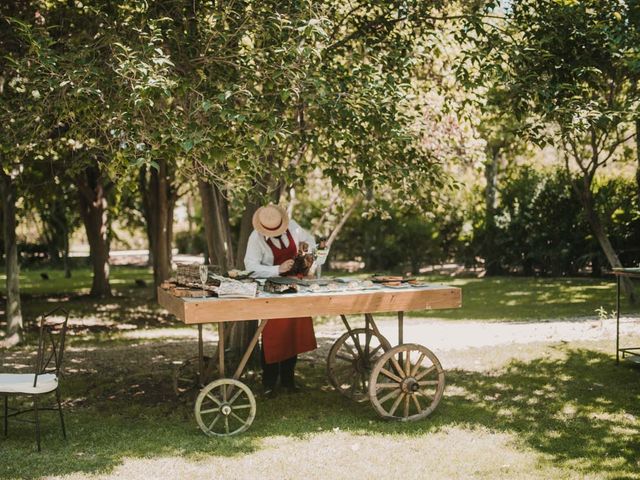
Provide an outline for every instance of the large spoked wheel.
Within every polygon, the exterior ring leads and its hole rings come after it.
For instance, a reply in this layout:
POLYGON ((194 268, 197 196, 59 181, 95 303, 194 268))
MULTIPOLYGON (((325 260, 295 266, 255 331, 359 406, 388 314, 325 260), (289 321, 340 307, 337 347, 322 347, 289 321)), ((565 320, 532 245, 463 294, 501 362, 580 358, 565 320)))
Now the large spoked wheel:
POLYGON ((195 414, 198 425, 204 433, 210 436, 228 436, 240 433, 248 429, 254 420, 256 412, 256 403, 255 398, 250 389, 242 382, 227 378, 214 381, 205 386, 200 392, 195 403, 195 414))
POLYGON ((383 354, 372 370, 369 382, 369 396, 374 409, 385 419, 404 421, 415 421, 425 418, 435 410, 443 395, 445 383, 445 375, 439 360, 430 350, 423 346, 415 344, 405 344, 393 348, 383 354))
MULTIPOLYGON (((198 357, 196 356, 183 361, 174 371, 172 380, 174 392, 177 396, 181 396, 191 391, 194 391, 202 387, 199 378, 199 364, 198 357)), ((213 363, 211 357, 203 356, 204 376, 204 384, 208 383, 213 378, 213 363)))
POLYGON ((369 379, 374 364, 391 346, 387 340, 370 329, 358 328, 342 335, 331 347, 327 360, 327 373, 330 382, 338 392, 347 397, 357 401, 367 401, 369 393, 369 379))

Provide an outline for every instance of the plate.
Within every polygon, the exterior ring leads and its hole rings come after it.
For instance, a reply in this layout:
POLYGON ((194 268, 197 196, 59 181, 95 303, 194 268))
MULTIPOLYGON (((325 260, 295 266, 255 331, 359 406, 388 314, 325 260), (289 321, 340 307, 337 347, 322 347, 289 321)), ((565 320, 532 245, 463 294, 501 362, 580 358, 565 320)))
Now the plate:
POLYGON ((227 277, 236 280, 241 280, 251 278, 251 275, 255 272, 251 271, 231 270, 227 273, 227 277))
POLYGON ((370 280, 377 283, 392 282, 399 282, 403 281, 404 277, 400 276, 382 275, 375 275, 370 278, 370 280))

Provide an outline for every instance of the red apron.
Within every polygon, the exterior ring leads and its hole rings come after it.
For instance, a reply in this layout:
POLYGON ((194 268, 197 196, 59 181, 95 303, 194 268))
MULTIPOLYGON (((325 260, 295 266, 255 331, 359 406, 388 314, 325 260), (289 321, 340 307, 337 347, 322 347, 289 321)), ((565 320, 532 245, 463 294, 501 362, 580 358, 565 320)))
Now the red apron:
MULTIPOLYGON (((288 318, 270 319, 264 329, 262 335, 262 339, 265 361, 269 364, 282 361, 301 353, 316 349, 317 345, 311 317, 300 317, 298 318, 288 318)), ((297 247, 288 229, 287 232, 289 245, 282 248, 277 248, 269 237, 266 241, 274 256, 274 265, 279 265, 287 260, 295 258, 297 251, 297 247)))

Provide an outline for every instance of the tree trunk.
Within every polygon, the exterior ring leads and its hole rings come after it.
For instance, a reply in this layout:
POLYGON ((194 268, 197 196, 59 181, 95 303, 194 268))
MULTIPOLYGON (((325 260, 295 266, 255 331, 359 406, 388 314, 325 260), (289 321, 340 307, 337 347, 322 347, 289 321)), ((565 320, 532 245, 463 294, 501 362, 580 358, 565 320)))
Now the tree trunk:
POLYGON ((109 280, 109 247, 108 220, 106 190, 98 166, 94 165, 86 168, 78 177, 77 182, 79 193, 80 214, 85 228, 90 248, 90 254, 93 270, 93 279, 90 295, 96 297, 107 297, 112 295, 109 280))
MULTIPOLYGON (((245 269, 244 260, 249 237, 253 230, 252 218, 254 213, 263 203, 263 196, 266 192, 266 185, 262 182, 256 182, 255 186, 252 193, 246 197, 244 204, 245 208, 241 219, 240 230, 237 246, 237 252, 235 265, 241 269, 245 269)), ((241 358, 257 328, 258 321, 243 321, 241 322, 234 322, 228 330, 228 338, 225 339, 233 358, 241 358)), ((257 365, 259 360, 257 348, 252 355, 249 365, 257 365)))
POLYGON ((149 259, 153 268, 154 286, 157 287, 170 276, 171 266, 171 250, 173 230, 173 211, 176 199, 176 193, 173 184, 173 173, 166 160, 160 159, 157 168, 151 168, 149 172, 145 166, 141 168, 139 176, 139 187, 142 198, 142 213, 145 218, 149 249, 149 259))
POLYGON ((253 230, 253 226, 252 219, 255 212, 262 204, 264 195, 267 191, 265 182, 256 182, 253 190, 253 194, 247 196, 244 203, 245 208, 241 219, 240 230, 237 247, 236 265, 241 269, 245 269, 244 262, 244 257, 246 253, 247 245, 249 237, 253 230))
POLYGON ((222 273, 226 273, 230 269, 234 268, 234 261, 232 243, 230 232, 227 201, 222 195, 217 186, 203 180, 198 180, 198 185, 201 197, 206 240, 211 260, 220 267, 222 273))
POLYGON ((636 174, 637 191, 638 201, 638 207, 640 210, 640 119, 635 120, 636 134, 636 159, 637 157, 636 174))
POLYGON ((141 195, 142 207, 142 213, 145 220, 145 227, 148 243, 148 253, 147 266, 154 267, 153 253, 155 249, 155 235, 156 229, 155 222, 155 218, 152 213, 151 200, 152 195, 150 191, 150 182, 147 177, 148 175, 148 171, 147 166, 142 166, 139 171, 138 186, 141 195))
POLYGON ((205 233, 205 238, 207 246, 210 264, 221 266, 224 256, 217 245, 222 244, 222 236, 219 231, 216 231, 216 224, 215 219, 213 194, 211 185, 207 182, 198 179, 198 186, 200 194, 202 206, 202 215, 205 233))
POLYGON ((186 209, 188 225, 188 232, 190 237, 194 234, 194 224, 193 201, 193 196, 189 193, 186 200, 186 209))
POLYGON ((168 218, 169 212, 169 203, 170 187, 168 179, 167 164, 166 160, 159 160, 157 169, 151 168, 150 190, 151 194, 150 203, 151 210, 150 215, 153 219, 152 227, 153 245, 153 262, 154 284, 157 287, 170 276, 170 240, 168 236, 169 231, 168 224, 173 220, 168 218))
POLYGON ((485 235, 483 249, 484 249, 485 269, 487 275, 495 275, 500 273, 499 256, 495 256, 496 250, 495 242, 496 236, 495 211, 496 187, 498 164, 500 156, 500 148, 496 146, 491 149, 490 154, 487 159, 484 172, 486 181, 485 194, 485 235))
MULTIPOLYGON (((620 268, 622 265, 603 225, 595 206, 595 202, 591 188, 591 183, 589 178, 583 176, 580 183, 574 181, 574 186, 587 216, 588 221, 592 231, 598 242, 611 268, 620 268)), ((636 296, 632 283, 628 277, 621 277, 621 284, 624 293, 629 299, 631 303, 636 303, 636 296)))
POLYGON ((22 336, 23 323, 21 311, 21 303, 19 287, 19 268, 16 235, 16 190, 11 178, 0 167, 0 188, 2 196, 4 227, 4 240, 6 267, 6 289, 7 293, 6 306, 6 337, 2 343, 8 347, 20 343, 22 336))
POLYGON ((65 226, 63 242, 64 240, 63 249, 63 260, 64 278, 72 278, 71 268, 69 260, 69 229, 65 226))
POLYGON ((246 200, 245 203, 245 209, 242 216, 240 226, 240 230, 237 247, 236 265, 241 269, 245 269, 244 261, 249 237, 253 230, 253 225, 252 221, 253 215, 259 206, 257 202, 246 200))
MULTIPOLYGON (((205 233, 209 254, 214 263, 222 268, 222 273, 226 273, 230 269, 234 268, 234 261, 228 207, 228 203, 221 193, 218 187, 208 182, 199 180, 198 185, 202 202, 202 212, 204 221, 205 233)), ((257 321, 243 321, 241 322, 232 322, 229 328, 225 328, 225 337, 226 353, 231 363, 238 363, 257 327, 257 321)), ((247 213, 248 209, 243 216, 243 223, 249 222, 251 225, 251 217, 247 213)), ((251 363, 256 361, 255 351, 251 363)), ((248 227, 244 227, 245 231, 252 232, 248 227)), ((244 241, 244 249, 246 252, 246 241, 244 241)), ((242 252, 242 261, 244 256, 244 252, 242 252)))
POLYGON ((235 268, 236 264, 235 261, 233 243, 234 245, 230 221, 229 202, 222 194, 218 188, 214 186, 214 193, 216 194, 217 204, 217 208, 219 212, 220 224, 223 229, 224 235, 224 249, 227 268, 226 270, 235 268))
POLYGON ((174 223, 173 225, 175 207, 177 199, 177 189, 174 185, 170 189, 170 193, 168 201, 167 218, 167 227, 166 231, 167 241, 167 256, 169 275, 171 271, 172 259, 173 231, 174 223))

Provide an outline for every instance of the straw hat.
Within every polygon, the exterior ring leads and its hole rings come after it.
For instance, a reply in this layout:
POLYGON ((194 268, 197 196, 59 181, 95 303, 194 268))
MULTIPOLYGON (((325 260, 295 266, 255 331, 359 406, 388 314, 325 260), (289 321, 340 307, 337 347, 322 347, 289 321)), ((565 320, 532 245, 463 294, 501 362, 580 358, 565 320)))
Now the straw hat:
POLYGON ((269 237, 279 236, 287 230, 289 223, 289 219, 286 210, 279 206, 271 204, 258 208, 254 214, 252 220, 252 222, 254 229, 263 235, 269 237))

